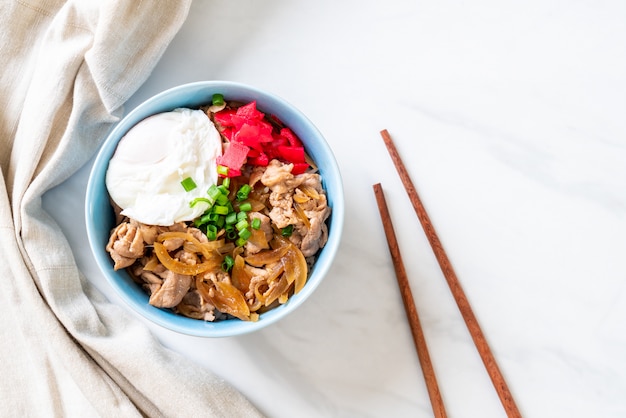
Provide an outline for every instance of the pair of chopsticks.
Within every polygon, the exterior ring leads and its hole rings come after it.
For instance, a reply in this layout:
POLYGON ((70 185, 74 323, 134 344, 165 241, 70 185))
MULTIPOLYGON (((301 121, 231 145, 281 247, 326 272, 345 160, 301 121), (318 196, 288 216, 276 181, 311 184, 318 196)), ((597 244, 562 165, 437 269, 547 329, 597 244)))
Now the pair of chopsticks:
MULTIPOLYGON (((407 193, 434 253, 475 345, 508 417, 522 417, 508 388, 465 294, 423 205, 395 146, 387 130, 382 130, 381 135, 407 193)), ((417 312, 388 209, 381 184, 377 183, 373 187, 381 217, 405 309, 409 323, 435 417, 439 418, 447 416, 417 312)))

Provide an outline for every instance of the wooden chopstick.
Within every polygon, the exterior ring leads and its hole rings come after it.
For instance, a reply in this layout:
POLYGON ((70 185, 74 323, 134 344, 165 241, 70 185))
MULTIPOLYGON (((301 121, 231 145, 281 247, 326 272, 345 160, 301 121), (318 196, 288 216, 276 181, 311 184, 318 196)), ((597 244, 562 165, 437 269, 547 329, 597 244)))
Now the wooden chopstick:
POLYGON ((486 369, 508 417, 522 418, 506 382, 498 366, 490 348, 457 277, 415 188, 395 146, 392 139, 387 130, 381 130, 381 135, 416 213, 434 253, 474 343, 486 369))
POLYGON ((434 415, 437 418, 443 418, 447 417, 437 381, 430 357, 417 311, 411 291, 409 283, 391 219, 381 185, 378 183, 373 186, 381 218, 388 244, 405 310, 409 323, 418 357, 424 377, 434 415))

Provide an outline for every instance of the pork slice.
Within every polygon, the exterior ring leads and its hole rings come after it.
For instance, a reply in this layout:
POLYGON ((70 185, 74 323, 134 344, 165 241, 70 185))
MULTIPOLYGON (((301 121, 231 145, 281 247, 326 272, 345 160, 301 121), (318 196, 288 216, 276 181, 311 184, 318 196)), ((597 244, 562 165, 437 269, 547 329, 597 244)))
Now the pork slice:
POLYGON ((289 241, 297 247, 300 249, 303 238, 306 234, 308 231, 308 229, 303 223, 300 228, 294 229, 291 235, 288 237, 289 241))
POLYGON ((214 271, 208 271, 204 273, 202 273, 203 280, 207 281, 207 282, 211 281, 215 283, 216 282, 225 282, 232 285, 231 280, 231 279, 229 274, 222 271, 212 272, 214 271))
MULTIPOLYGON (((250 212, 248 216, 249 216, 251 222, 255 219, 259 219, 261 223, 259 230, 263 232, 266 241, 269 242, 273 237, 273 231, 269 217, 261 213, 257 212, 250 212)), ((246 254, 255 254, 268 247, 261 247, 250 240, 245 243, 246 254)))
POLYGON ((294 176, 291 172, 294 164, 284 164, 277 160, 271 160, 261 178, 261 183, 270 188, 273 192, 280 193, 292 193, 295 188, 302 182, 301 178, 294 176))
POLYGON ((279 228, 283 228, 291 224, 298 224, 298 218, 293 209, 293 195, 288 193, 284 193, 272 192, 270 195, 269 202, 271 206, 271 210, 268 214, 274 224, 279 228))
POLYGON ((309 186, 313 188, 320 194, 325 193, 323 188, 321 184, 321 176, 316 173, 303 173, 298 176, 301 184, 309 186))
POLYGON ((110 255, 114 263, 114 270, 119 270, 128 267, 129 267, 137 260, 134 258, 130 258, 122 256, 118 253, 114 251, 110 251, 110 255))
POLYGON ((176 253, 174 258, 181 262, 182 263, 189 265, 197 265, 200 261, 198 257, 195 253, 182 249, 176 253))
POLYGON ((138 258, 144 255, 144 245, 143 240, 139 232, 137 227, 127 223, 121 223, 114 231, 115 239, 112 246, 113 250, 125 257, 132 258, 138 258))
POLYGON ((166 231, 177 232, 186 232, 187 230, 187 225, 183 222, 179 222, 167 227, 163 227, 162 226, 163 230, 162 232, 166 231))
POLYGON ((305 235, 304 235, 300 244, 300 249, 303 255, 306 257, 314 255, 326 242, 322 243, 321 238, 323 234, 323 230, 326 226, 325 223, 324 212, 314 212, 320 216, 314 216, 309 219, 310 227, 305 235))
POLYGON ((303 180, 302 184, 312 188, 318 192, 319 197, 308 201, 301 205, 305 214, 309 220, 309 228, 297 228, 302 236, 299 246, 302 252, 305 257, 310 257, 314 255, 326 244, 328 237, 328 231, 326 223, 331 211, 327 204, 326 195, 321 184, 321 177, 317 174, 305 173, 300 176, 303 180))
POLYGON ((182 301, 173 309, 178 313, 191 318, 204 320, 207 321, 215 321, 215 307, 203 299, 197 290, 193 290, 184 295, 182 301))
POLYGON ((183 246, 184 242, 184 238, 170 238, 163 240, 162 244, 168 252, 174 251, 183 246))
POLYGON ((255 166, 250 173, 249 184, 252 188, 254 188, 255 184, 260 181, 266 169, 266 167, 260 166, 255 166))
POLYGON ((305 212, 310 221, 311 227, 306 235, 303 239, 301 251, 302 251, 305 257, 314 255, 319 249, 323 248, 327 241, 328 237, 328 228, 326 222, 332 210, 326 205, 326 200, 324 196, 324 199, 320 199, 320 204, 316 210, 305 212))
POLYGON ((245 295, 246 300, 254 300, 256 297, 254 290, 257 287, 266 283, 268 279, 269 273, 266 268, 260 268, 248 266, 248 270, 252 276, 250 281, 250 285, 245 295))
POLYGON ((135 224, 138 228, 144 242, 148 245, 153 245, 159 232, 157 226, 148 225, 138 222, 134 220, 131 220, 131 223, 135 224))
POLYGON ((205 243, 209 241, 206 235, 200 229, 191 227, 188 230, 189 233, 201 243, 205 243))
POLYGON ((161 286, 160 284, 152 283, 144 283, 142 286, 142 287, 148 294, 152 294, 158 291, 161 286))
POLYGON ((138 230, 137 226, 131 224, 127 222, 123 222, 113 230, 106 248, 114 262, 114 269, 116 270, 127 267, 133 264, 135 260, 143 256, 145 247, 142 237, 138 230))
POLYGON ((139 276, 145 283, 150 284, 159 284, 159 285, 163 283, 163 279, 156 274, 152 272, 143 270, 139 276))
POLYGON ((167 270, 158 275, 164 280, 160 288, 150 296, 149 303, 154 306, 162 308, 171 308, 179 304, 192 285, 192 276, 179 274, 167 270))

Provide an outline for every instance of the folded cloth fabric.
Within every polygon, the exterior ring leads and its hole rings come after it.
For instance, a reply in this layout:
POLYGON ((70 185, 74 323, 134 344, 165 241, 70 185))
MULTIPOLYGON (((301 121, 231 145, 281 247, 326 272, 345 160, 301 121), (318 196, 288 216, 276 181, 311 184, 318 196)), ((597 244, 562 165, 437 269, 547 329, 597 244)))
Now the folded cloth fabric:
POLYGON ((71 250, 60 229, 41 207, 41 196, 45 191, 65 180, 92 156, 111 127, 122 116, 122 106, 144 81, 185 19, 191 0, 152 1, 122 0, 3 0, 0 4, 0 244, 0 409, 2 416, 213 416, 236 417, 261 415, 241 394, 220 378, 161 346, 141 323, 97 294, 77 269, 71 250))

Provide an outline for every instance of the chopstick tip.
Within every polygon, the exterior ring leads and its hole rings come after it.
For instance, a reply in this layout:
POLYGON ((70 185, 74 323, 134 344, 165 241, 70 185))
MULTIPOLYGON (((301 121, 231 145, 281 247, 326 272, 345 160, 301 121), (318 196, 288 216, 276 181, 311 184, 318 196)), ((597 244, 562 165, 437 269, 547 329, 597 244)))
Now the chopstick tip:
POLYGON ((382 186, 380 182, 372 185, 374 193, 377 197, 383 194, 383 190, 382 186))
POLYGON ((393 146, 393 142, 389 133, 387 129, 384 129, 380 131, 380 134, 384 142, 388 149, 393 146))

